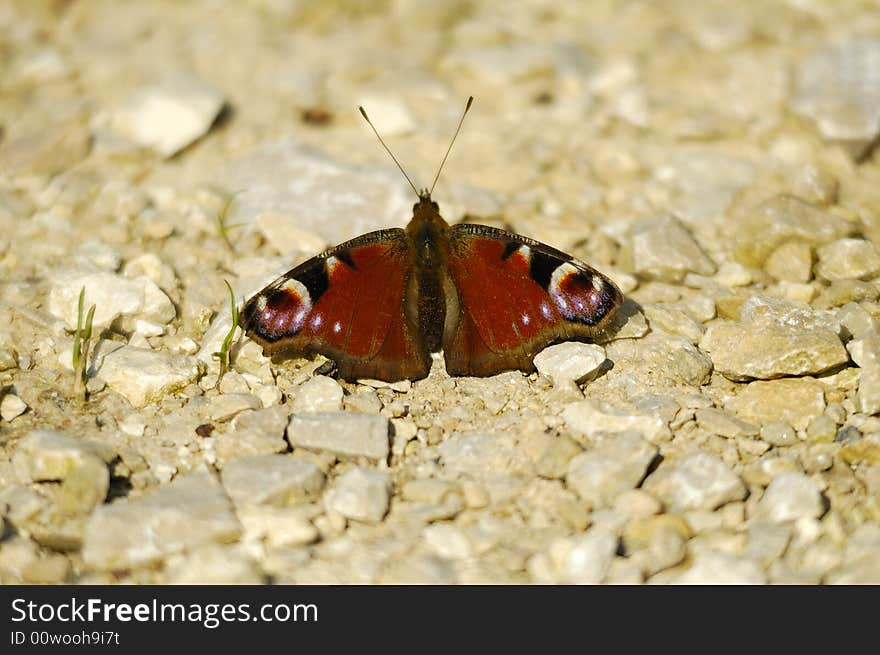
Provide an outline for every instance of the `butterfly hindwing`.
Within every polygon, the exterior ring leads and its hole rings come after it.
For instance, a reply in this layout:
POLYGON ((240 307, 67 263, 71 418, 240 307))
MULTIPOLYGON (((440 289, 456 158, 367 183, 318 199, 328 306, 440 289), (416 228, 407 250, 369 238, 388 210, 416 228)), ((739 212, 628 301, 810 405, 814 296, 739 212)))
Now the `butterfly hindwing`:
POLYGON ((594 269, 562 252, 528 238, 487 226, 459 223, 450 229, 447 257, 447 271, 458 294, 456 315, 447 317, 443 343, 447 371, 451 375, 491 375, 507 369, 533 370, 532 359, 537 352, 555 341, 596 337, 608 324, 622 301, 622 294, 612 281, 594 269))
POLYGON ((250 337, 262 345, 266 354, 287 350, 303 354, 319 353, 336 361, 339 376, 348 379, 365 378, 396 379, 425 377, 430 367, 430 358, 414 325, 403 306, 412 277, 412 265, 404 230, 392 229, 370 233, 349 241, 308 260, 277 279, 248 301, 241 311, 240 323, 250 337))

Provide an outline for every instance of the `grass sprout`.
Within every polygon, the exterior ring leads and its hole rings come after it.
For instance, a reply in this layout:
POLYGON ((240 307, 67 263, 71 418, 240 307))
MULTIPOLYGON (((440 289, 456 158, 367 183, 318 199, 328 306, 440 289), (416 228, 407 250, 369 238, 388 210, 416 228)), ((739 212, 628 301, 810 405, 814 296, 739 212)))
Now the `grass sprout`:
POLYGON ((77 326, 73 338, 72 364, 74 371, 74 394, 85 394, 85 388, 87 380, 87 363, 92 333, 92 324, 96 307, 93 303, 84 316, 85 287, 82 287, 78 298, 77 319, 77 326))
POLYGON ((235 198, 242 191, 238 191, 226 195, 222 206, 218 212, 215 218, 216 227, 218 235, 230 251, 235 251, 230 237, 230 231, 246 224, 242 223, 230 224, 227 223, 235 198))
POLYGON ((222 343, 220 351, 213 354, 220 360, 220 370, 217 382, 218 386, 231 364, 231 350, 236 329, 239 319, 239 313, 233 290, 228 280, 223 279, 229 293, 231 317, 232 320, 230 329, 227 333, 222 343))

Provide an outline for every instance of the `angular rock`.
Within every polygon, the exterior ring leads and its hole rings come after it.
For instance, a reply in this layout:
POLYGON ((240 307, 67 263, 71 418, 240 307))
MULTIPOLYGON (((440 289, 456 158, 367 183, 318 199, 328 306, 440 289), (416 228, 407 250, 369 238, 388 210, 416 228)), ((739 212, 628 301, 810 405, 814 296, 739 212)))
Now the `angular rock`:
POLYGON ((170 555, 211 543, 228 543, 239 539, 242 529, 232 509, 232 505, 219 482, 210 474, 193 474, 173 481, 149 496, 101 506, 92 513, 86 524, 82 555, 85 565, 93 569, 113 571, 152 565, 160 562, 170 555))
POLYGON ((592 399, 586 399, 566 405, 562 412, 562 417, 568 427, 571 428, 577 441, 583 441, 583 437, 602 433, 619 433, 629 431, 635 431, 652 443, 656 443, 667 440, 672 436, 668 426, 660 417, 643 414, 632 414, 592 399))
POLYGON ((292 406, 293 412, 297 414, 312 412, 333 412, 338 411, 342 408, 343 390, 337 381, 326 376, 319 375, 311 378, 302 384, 297 390, 292 406))
POLYGON ((254 220, 254 226, 262 235, 269 246, 281 255, 288 256, 303 253, 317 253, 326 248, 328 244, 321 238, 309 231, 301 228, 295 218, 278 212, 268 211, 257 215, 254 220))
POLYGON ((326 507, 350 519, 371 523, 381 522, 388 510, 390 497, 389 489, 390 482, 386 474, 357 466, 337 478, 324 495, 324 503, 326 507))
POLYGON ((716 585, 723 584, 743 584, 747 585, 766 584, 767 580, 766 574, 756 562, 746 558, 719 552, 700 552, 694 559, 689 568, 673 580, 674 583, 687 585, 706 584, 716 585))
POLYGON ((106 499, 110 477, 108 465, 116 455, 110 447, 100 443, 76 438, 50 430, 34 430, 18 443, 13 458, 13 465, 20 479, 26 482, 61 481, 60 503, 62 511, 73 513, 86 513, 106 499))
POLYGON ((237 506, 252 505, 262 505, 285 506, 307 501, 316 498, 324 487, 324 475, 316 465, 301 459, 287 455, 266 454, 268 455, 254 455, 238 458, 226 464, 222 472, 222 483, 227 492, 237 506))
POLYGON ((0 417, 5 421, 10 422, 27 411, 28 405, 19 397, 11 392, 4 395, 0 401, 0 417))
POLYGON ((655 387, 686 386, 698 387, 708 382, 712 369, 712 360, 694 345, 690 339, 680 336, 653 332, 638 340, 627 339, 610 342, 606 347, 608 359, 614 362, 615 368, 604 377, 623 376, 635 378, 639 386, 655 387))
POLYGON ((704 331, 702 324, 683 310, 666 304, 645 304, 643 308, 646 316, 651 325, 652 329, 684 337, 693 343, 698 343, 704 331))
POLYGON ((397 225, 403 225, 411 211, 412 202, 410 189, 403 184, 397 171, 368 169, 345 165, 289 140, 265 146, 249 155, 230 163, 223 172, 213 175, 213 184, 217 180, 227 188, 244 190, 236 196, 229 223, 245 222, 265 212, 279 213, 289 217, 302 229, 319 236, 325 243, 336 244, 370 231, 397 225))
POLYGON ((843 445, 840 450, 839 455, 841 460, 846 463, 852 465, 862 464, 870 466, 880 464, 880 434, 870 434, 854 442, 843 445))
POLYGON ((315 412, 304 414, 294 414, 291 418, 287 434, 291 446, 319 450, 325 450, 344 457, 364 457, 375 460, 384 461, 388 457, 390 445, 388 419, 380 415, 359 414, 346 412, 315 412))
POLYGON ((844 560, 839 566, 829 573, 827 580, 828 584, 846 584, 850 585, 859 584, 880 584, 880 529, 875 523, 871 522, 862 525, 850 535, 845 551, 844 560))
POLYGON ((861 239, 841 239, 820 247, 817 251, 818 261, 815 268, 818 276, 830 281, 853 279, 869 280, 876 277, 880 271, 880 251, 872 242, 861 239))
POLYGON ((666 215, 640 221, 632 226, 630 239, 624 244, 620 254, 620 267, 645 278, 671 282, 680 282, 688 272, 703 275, 713 275, 717 269, 716 265, 700 246, 683 223, 672 215, 666 215))
POLYGON ((790 446, 798 442, 798 437, 791 425, 784 421, 775 421, 765 424, 761 429, 760 433, 762 440, 771 445, 777 447, 783 447, 790 446))
POLYGON ((759 503, 757 511, 761 516, 771 521, 778 522, 794 521, 803 518, 819 518, 825 511, 825 505, 821 492, 814 481, 804 474, 796 471, 779 475, 771 481, 759 503))
POLYGON ((866 331, 862 338, 852 340, 847 344, 847 348, 853 360, 860 368, 859 384, 857 396, 858 406, 860 411, 867 414, 880 414, 880 331, 866 331))
POLYGON ((222 546, 218 544, 207 544, 173 559, 165 568, 164 584, 184 585, 241 584, 259 585, 266 583, 266 577, 254 560, 240 549, 232 546, 222 546))
POLYGON ((113 112, 110 121, 111 129, 138 145, 152 149, 163 157, 171 157, 208 132, 224 105, 224 98, 216 88, 204 81, 190 76, 178 75, 156 85, 140 88, 120 107, 113 112))
POLYGON ((289 410, 283 406, 274 406, 266 409, 241 413, 234 419, 231 431, 216 437, 216 451, 221 462, 227 462, 233 459, 250 455, 279 453, 284 451, 289 447, 284 437, 289 420, 289 410))
POLYGON ((571 542, 571 547, 564 561, 562 572, 563 582, 567 584, 598 584, 602 582, 607 573, 618 547, 619 538, 610 531, 595 526, 582 536, 573 538, 571 542))
POLYGON ((787 241, 795 240, 811 245, 820 245, 846 236, 852 232, 854 228, 848 221, 792 195, 780 194, 766 200, 743 216, 737 226, 734 253, 738 261, 748 266, 761 267, 769 255, 787 241))
POLYGON ((376 94, 369 94, 359 98, 358 104, 366 109, 378 132, 383 135, 392 136, 398 136, 407 134, 413 131, 416 126, 415 120, 407 106, 396 96, 376 94))
POLYGON ((696 453, 676 462, 665 462, 644 481, 643 488, 663 500, 669 510, 676 512, 691 510, 713 510, 729 502, 743 499, 746 495, 746 488, 742 480, 719 457, 706 453, 696 453))
POLYGON ((696 409, 695 415, 698 425, 707 432, 728 438, 743 437, 753 437, 758 434, 759 428, 752 424, 748 423, 715 408, 696 409))
POLYGON ((429 549, 438 556, 448 559, 463 560, 473 555, 473 548, 466 534, 458 527, 448 523, 436 523, 426 527, 422 533, 422 538, 429 549))
POLYGON ((856 158, 861 157, 880 132, 880 43, 880 39, 873 38, 847 39, 842 44, 822 49, 807 57, 797 69, 795 80, 795 92, 792 104, 795 110, 813 119, 817 124, 820 134, 827 139, 848 145, 856 158))
POLYGON ((567 342, 547 347, 534 357, 534 365, 538 372, 549 377, 558 385, 568 382, 577 384, 589 378, 599 370, 606 358, 605 350, 601 345, 575 342, 567 342))
POLYGON ((534 471, 531 461, 521 449, 511 446, 502 436, 478 433, 456 433, 436 447, 440 458, 440 463, 446 471, 479 480, 494 476, 521 476, 532 475, 534 471))
POLYGON ((812 276, 813 259, 811 246, 801 241, 787 241, 771 253, 764 263, 764 270, 778 280, 794 283, 808 283, 812 276))
POLYGON ((657 516, 648 516, 630 521, 624 530, 623 541, 627 554, 636 560, 648 576, 657 572, 676 565, 683 561, 687 554, 687 541, 691 536, 691 531, 685 520, 677 515, 664 514, 657 516))
POLYGON ((658 453, 657 448, 634 432, 625 432, 602 440, 597 446, 577 455, 569 462, 566 483, 587 503, 594 508, 611 505, 617 496, 625 491, 636 488, 644 477, 649 466, 658 453))
POLYGON ((785 421, 799 431, 805 429, 811 418, 821 414, 825 406, 824 391, 821 384, 811 379, 784 379, 752 382, 738 389, 737 395, 729 399, 724 408, 737 415, 741 419, 758 425, 778 421, 785 421))
POLYGON ((81 290, 85 287, 84 312, 94 303, 96 309, 93 318, 93 335, 101 328, 109 327, 118 317, 138 318, 163 325, 175 318, 176 311, 170 299, 153 281, 144 276, 129 278, 108 272, 85 273, 75 272, 56 278, 49 294, 48 309, 50 313, 62 319, 70 330, 75 329, 77 324, 78 299, 81 290))
POLYGON ((795 376, 820 373, 844 364, 849 361, 849 357, 838 336, 832 330, 821 327, 812 328, 780 325, 766 321, 754 322, 730 322, 724 321, 711 324, 700 342, 700 348, 709 353, 716 369, 729 379, 736 381, 752 379, 772 379, 785 376, 795 376))
POLYGON ((87 156, 91 147, 91 136, 87 127, 77 120, 68 124, 53 126, 40 130, 37 134, 24 136, 6 144, 0 150, 0 169, 9 175, 32 176, 49 176, 64 172, 78 163, 87 156))
POLYGON ((102 356, 96 371, 110 388, 123 396, 136 408, 158 401, 196 381, 200 373, 198 362, 194 357, 185 355, 173 355, 127 345, 124 345, 102 356))
POLYGON ((237 507, 237 513, 244 527, 245 533, 244 537, 245 541, 264 540, 268 546, 275 548, 302 546, 312 543, 318 539, 319 533, 316 527, 295 507, 277 507, 265 505, 249 505, 237 507))

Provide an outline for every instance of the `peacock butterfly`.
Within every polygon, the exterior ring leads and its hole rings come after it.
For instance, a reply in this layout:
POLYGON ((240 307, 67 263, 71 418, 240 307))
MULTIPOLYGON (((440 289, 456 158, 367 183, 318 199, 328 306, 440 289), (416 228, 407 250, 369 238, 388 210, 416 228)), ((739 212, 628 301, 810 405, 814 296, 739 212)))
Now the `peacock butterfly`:
MULTIPOLYGON (((419 197, 407 228, 386 229, 365 234, 319 254, 287 272, 248 300, 240 314, 240 326, 269 354, 288 349, 304 355, 319 353, 335 361, 339 378, 350 380, 369 378, 391 381, 423 378, 430 372, 431 353, 443 349, 447 372, 451 375, 488 376, 510 369, 533 371, 533 356, 554 341, 593 339, 609 324, 623 300, 622 292, 608 277, 567 254, 532 239, 489 226, 473 224, 449 225, 442 217, 429 189, 418 191, 376 131, 378 137, 419 197)), ((473 99, 470 98, 435 178, 435 184, 473 99)), ((371 128, 375 129, 363 109, 359 109, 371 128)))

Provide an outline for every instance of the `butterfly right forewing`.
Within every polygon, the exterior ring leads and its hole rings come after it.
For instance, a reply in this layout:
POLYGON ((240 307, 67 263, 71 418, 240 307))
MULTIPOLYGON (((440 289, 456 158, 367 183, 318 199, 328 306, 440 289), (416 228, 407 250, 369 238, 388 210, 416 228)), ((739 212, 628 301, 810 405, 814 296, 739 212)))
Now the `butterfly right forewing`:
POLYGON ((280 277, 248 301, 241 312, 240 323, 250 337, 262 345, 266 354, 287 350, 306 355, 317 352, 336 361, 339 376, 345 379, 371 378, 396 379, 425 377, 430 368, 430 360, 416 326, 404 310, 407 291, 412 282, 412 263, 403 229, 390 229, 366 234, 310 259, 280 277))

